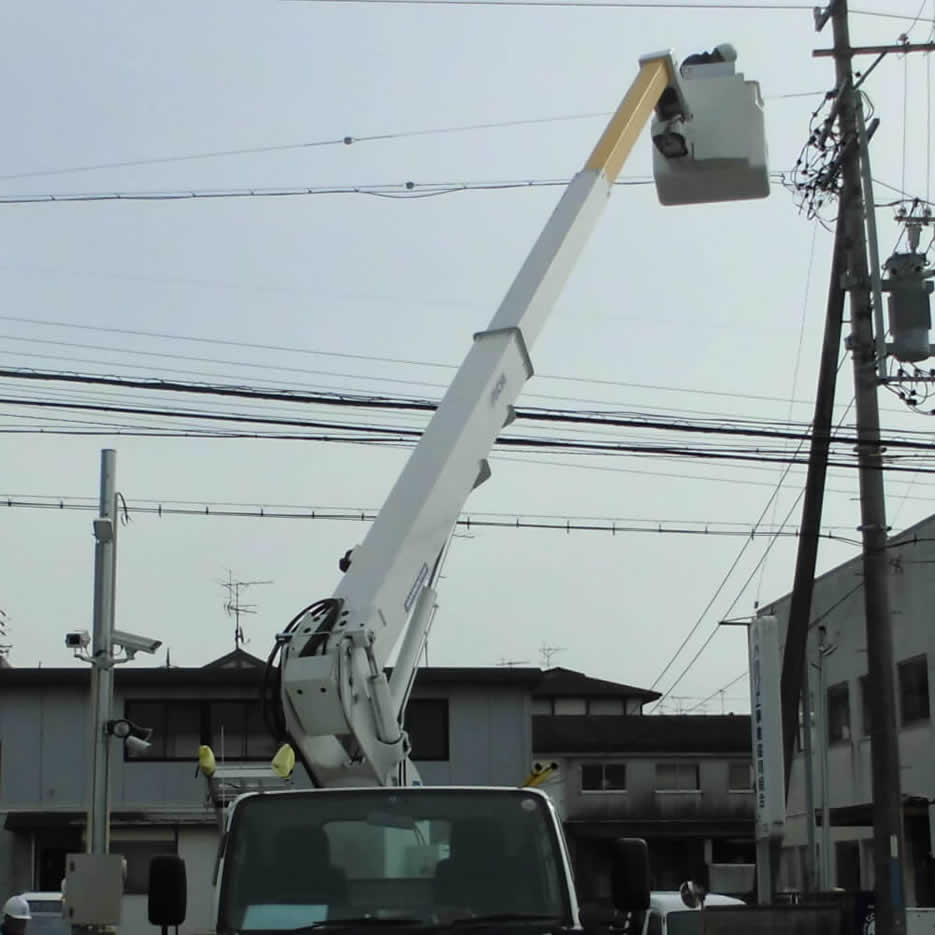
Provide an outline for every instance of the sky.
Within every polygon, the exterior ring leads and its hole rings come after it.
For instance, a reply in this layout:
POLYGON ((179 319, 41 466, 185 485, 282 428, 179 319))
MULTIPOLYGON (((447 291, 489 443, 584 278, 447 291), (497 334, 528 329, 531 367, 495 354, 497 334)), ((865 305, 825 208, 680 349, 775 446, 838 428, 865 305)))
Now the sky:
MULTIPOLYGON (((778 178, 793 168, 834 75, 831 60, 811 53, 831 45, 830 27, 816 34, 810 4, 628 5, 487 5, 309 0, 3 4, 0 94, 6 127, 0 157, 0 368, 438 400, 477 332, 486 326, 558 199, 564 183, 580 168, 647 53, 671 47, 679 58, 729 40, 738 49, 738 69, 762 86, 773 184, 770 198, 754 202, 662 208, 652 185, 650 136, 643 134, 615 191, 532 352, 535 371, 517 404, 680 423, 740 418, 800 432, 812 416, 831 251, 833 204, 815 221, 778 178), (24 196, 186 193, 219 197, 37 201, 24 196), (249 194, 303 188, 318 194, 249 194)), ((427 415, 3 377, 0 393, 0 594, 14 666, 79 666, 63 643, 66 631, 92 627, 93 535, 101 449, 116 450, 117 486, 131 510, 163 504, 163 515, 133 511, 118 535, 116 626, 163 640, 158 655, 132 664, 206 664, 235 645, 223 581, 259 581, 241 592, 246 649, 265 658, 276 634, 301 607, 333 593, 339 557, 365 537, 367 520, 321 518, 378 511, 409 454, 404 446, 261 438, 195 438, 191 431, 308 434, 310 429, 194 418, 194 413, 421 428, 427 415), (63 404, 169 411, 167 416, 59 407, 63 404), (182 437, 141 437, 132 431, 182 432, 182 437)), ((492 478, 470 496, 463 515, 507 525, 463 528, 452 541, 428 649, 429 665, 553 664, 668 693, 661 710, 748 710, 744 632, 717 621, 747 615, 791 589, 804 466, 638 452, 606 454, 498 449, 491 455, 492 478), (518 518, 568 529, 515 528, 518 518)), ((880 122, 870 154, 878 204, 931 194, 929 57, 890 55, 863 85, 880 122)), ((797 442, 690 434, 653 428, 515 425, 512 433, 648 445, 682 445, 793 453, 797 442)), ((928 39, 935 11, 928 0, 864 0, 850 18, 853 44, 928 39)), ((857 554, 857 472, 844 465, 829 473, 819 565, 825 571, 857 554)), ((925 472, 887 473, 888 522, 897 531, 931 514, 935 488, 925 472)), ((929 419, 881 391, 882 430, 929 441, 929 419)), ((891 205, 876 209, 882 260, 901 237, 891 205)), ((852 373, 847 361, 839 378, 837 420, 852 426, 852 373)))

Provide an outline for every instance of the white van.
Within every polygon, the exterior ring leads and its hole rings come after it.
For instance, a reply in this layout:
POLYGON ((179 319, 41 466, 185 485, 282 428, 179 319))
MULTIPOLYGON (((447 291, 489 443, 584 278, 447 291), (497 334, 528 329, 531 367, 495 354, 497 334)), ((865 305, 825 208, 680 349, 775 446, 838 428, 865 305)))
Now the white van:
MULTIPOLYGON (((645 916, 643 926, 642 935, 700 935, 702 929, 700 912, 704 911, 701 905, 692 906, 679 891, 652 891, 650 898, 650 907, 645 916)), ((744 905, 743 900, 717 894, 706 894, 703 900, 703 907, 738 905, 744 905)))

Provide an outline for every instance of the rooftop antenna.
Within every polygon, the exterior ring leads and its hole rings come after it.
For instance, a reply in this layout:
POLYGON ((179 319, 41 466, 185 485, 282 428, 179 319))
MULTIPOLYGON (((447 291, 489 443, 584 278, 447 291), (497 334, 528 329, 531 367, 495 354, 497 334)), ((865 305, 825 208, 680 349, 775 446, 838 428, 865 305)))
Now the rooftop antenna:
POLYGON ((497 667, 505 667, 512 668, 516 666, 527 665, 529 664, 528 660, 509 660, 502 657, 497 664, 497 667))
POLYGON ((543 643, 539 650, 540 655, 543 663, 543 668, 547 669, 551 668, 552 657, 556 654, 565 651, 565 648, 561 647, 549 646, 543 643))
POLYGON ((227 591, 228 596, 223 606, 228 616, 232 616, 235 622, 234 639, 236 652, 246 642, 240 620, 241 614, 253 614, 257 613, 255 604, 241 603, 241 592, 250 586, 272 584, 271 580, 258 580, 250 581, 234 580, 230 569, 227 582, 221 582, 221 586, 227 591))
POLYGON ((10 618, 4 610, 0 609, 0 659, 9 653, 12 645, 6 641, 7 637, 7 629, 10 622, 10 618))

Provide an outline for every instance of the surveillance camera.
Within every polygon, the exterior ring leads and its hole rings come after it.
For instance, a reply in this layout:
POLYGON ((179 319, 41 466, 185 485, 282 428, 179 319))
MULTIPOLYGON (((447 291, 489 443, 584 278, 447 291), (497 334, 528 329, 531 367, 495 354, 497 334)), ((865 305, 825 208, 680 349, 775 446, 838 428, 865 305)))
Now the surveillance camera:
POLYGON ((126 749, 132 753, 139 755, 146 753, 150 749, 151 745, 149 742, 133 736, 128 736, 124 741, 126 749))
POLYGON ((66 633, 65 638, 65 644, 67 648, 79 651, 88 647, 91 638, 89 632, 85 630, 75 631, 66 633))
POLYGON ((152 638, 138 635, 115 629, 112 634, 113 642, 124 649, 131 656, 137 652, 155 653, 162 644, 162 641, 152 638))

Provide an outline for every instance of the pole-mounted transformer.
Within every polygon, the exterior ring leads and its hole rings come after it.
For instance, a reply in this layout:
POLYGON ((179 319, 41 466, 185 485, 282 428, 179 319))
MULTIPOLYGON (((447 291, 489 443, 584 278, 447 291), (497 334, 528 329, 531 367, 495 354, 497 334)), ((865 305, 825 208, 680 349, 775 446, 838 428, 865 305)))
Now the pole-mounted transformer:
POLYGON ((909 253, 895 253, 883 264, 888 277, 882 281, 882 290, 889 293, 888 302, 889 324, 892 340, 886 349, 900 362, 915 363, 929 358, 933 354, 930 342, 931 318, 930 299, 934 286, 932 280, 935 270, 927 267, 925 254, 917 252, 921 222, 909 220, 907 224, 910 248, 909 253))

